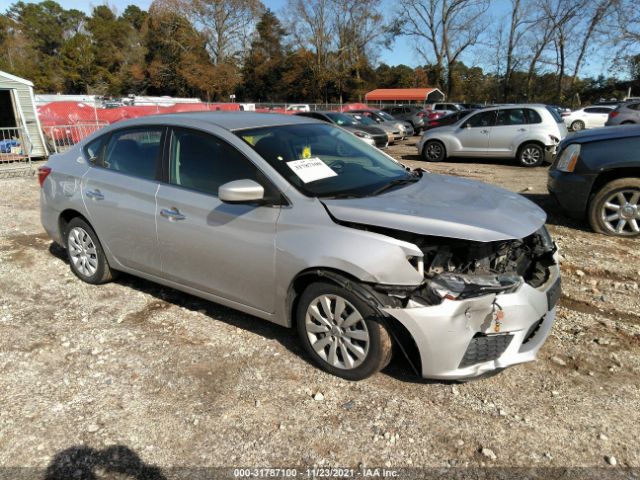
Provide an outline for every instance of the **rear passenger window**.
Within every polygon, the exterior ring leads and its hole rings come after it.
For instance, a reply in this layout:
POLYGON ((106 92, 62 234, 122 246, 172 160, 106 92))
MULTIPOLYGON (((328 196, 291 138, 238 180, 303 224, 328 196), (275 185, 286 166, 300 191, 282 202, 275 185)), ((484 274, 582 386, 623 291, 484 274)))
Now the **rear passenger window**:
POLYGON ((537 124, 542 123, 542 119, 538 113, 534 110, 530 109, 524 109, 524 112, 526 116, 528 124, 537 124))
POLYGON ((103 166, 108 169, 143 179, 152 180, 157 178, 163 132, 163 128, 146 128, 142 129, 133 129, 117 131, 111 136, 105 152, 103 166))
POLYGON ((500 126, 521 125, 527 123, 523 109, 508 109, 504 110, 500 110, 498 113, 496 125, 500 126))
POLYGON ((260 182, 257 168, 242 154, 230 145, 213 135, 187 129, 173 128, 171 142, 170 177, 170 183, 211 195, 217 196, 219 187, 227 182, 244 179, 251 179, 264 185, 264 180, 260 182))

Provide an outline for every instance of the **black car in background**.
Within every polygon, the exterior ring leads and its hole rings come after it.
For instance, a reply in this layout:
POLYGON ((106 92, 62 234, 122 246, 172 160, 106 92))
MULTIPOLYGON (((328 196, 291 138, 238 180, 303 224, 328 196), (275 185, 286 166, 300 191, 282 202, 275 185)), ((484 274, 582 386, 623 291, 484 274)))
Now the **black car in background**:
POLYGON ((473 112, 475 110, 463 110, 461 111, 455 112, 448 115, 430 120, 427 121, 427 125, 425 126, 425 130, 427 130, 447 125, 453 124, 473 112))
POLYGON ((594 231, 609 235, 631 237, 640 235, 640 126, 622 126, 596 129, 580 132, 565 138, 560 144, 556 158, 549 171, 548 190, 569 216, 580 219, 587 218, 594 231))
POLYGON ((377 127, 364 125, 349 116, 339 112, 327 111, 316 111, 312 112, 299 112, 294 115, 313 118, 337 125, 349 131, 371 145, 381 148, 385 148, 388 144, 389 140, 387 133, 383 130, 377 127))
POLYGON ((384 108, 382 110, 399 120, 403 120, 411 124, 416 134, 425 129, 425 124, 429 115, 423 108, 409 105, 398 105, 384 108))

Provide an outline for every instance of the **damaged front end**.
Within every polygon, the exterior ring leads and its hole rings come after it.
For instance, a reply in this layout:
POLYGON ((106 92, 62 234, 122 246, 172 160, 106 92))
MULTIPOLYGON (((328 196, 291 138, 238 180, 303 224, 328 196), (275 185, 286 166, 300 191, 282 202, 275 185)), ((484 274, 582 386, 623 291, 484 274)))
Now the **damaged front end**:
MULTIPOLYGON (((371 288, 387 299, 386 306, 378 309, 384 314, 400 323, 409 333, 419 353, 419 359, 408 359, 418 367, 423 377, 450 379, 468 378, 516 364, 534 360, 537 352, 549 334, 555 315, 554 307, 560 295, 560 278, 555 245, 544 227, 523 239, 483 242, 433 237, 372 227, 368 229, 414 244, 422 251, 423 257, 407 258, 423 276, 423 282, 417 286, 371 285, 371 288)), ((406 342, 399 347, 407 354, 406 342)))
POLYGON ((544 226, 535 233, 523 239, 492 242, 479 242, 423 236, 405 232, 393 232, 379 228, 366 228, 370 230, 385 234, 416 245, 423 252, 423 257, 409 259, 416 269, 424 275, 424 281, 419 287, 374 286, 376 290, 382 291, 396 298, 404 298, 404 307, 435 305, 440 304, 444 300, 461 300, 489 294, 508 293, 516 291, 524 282, 536 289, 548 281, 552 266, 556 265, 555 254, 557 249, 544 226))

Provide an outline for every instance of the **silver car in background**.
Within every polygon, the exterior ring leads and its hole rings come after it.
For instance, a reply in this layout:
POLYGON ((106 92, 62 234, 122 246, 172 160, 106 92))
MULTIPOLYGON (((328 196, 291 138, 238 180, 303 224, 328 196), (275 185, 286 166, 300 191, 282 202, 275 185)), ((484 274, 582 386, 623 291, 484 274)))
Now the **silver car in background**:
POLYGON ((449 157, 477 157, 515 158, 521 166, 536 167, 546 161, 550 163, 554 158, 558 144, 568 133, 562 117, 555 109, 544 105, 530 104, 505 105, 477 110, 453 124, 426 131, 417 144, 418 153, 427 161, 442 161, 449 157))
POLYGON ((612 126, 623 125, 640 124, 640 101, 635 100, 617 106, 612 112, 610 112, 607 120, 604 126, 612 126))
POLYGON ((374 121, 379 125, 387 125, 400 131, 401 139, 405 139, 408 137, 413 136, 415 132, 413 126, 407 121, 397 119, 382 110, 362 109, 357 109, 355 110, 350 110, 344 113, 358 114, 369 119, 374 121))
POLYGON ((207 299, 287 327, 295 327, 309 356, 326 371, 350 380, 363 379, 387 366, 394 351, 406 356, 417 372, 424 377, 452 379, 472 377, 534 359, 551 329, 561 288, 556 248, 545 227, 545 212, 523 197, 500 188, 460 178, 411 171, 387 155, 340 128, 317 120, 289 115, 203 112, 145 117, 110 125, 61 154, 52 156, 40 170, 42 224, 53 240, 66 248, 71 269, 81 280, 94 284, 106 282, 122 271, 207 299))

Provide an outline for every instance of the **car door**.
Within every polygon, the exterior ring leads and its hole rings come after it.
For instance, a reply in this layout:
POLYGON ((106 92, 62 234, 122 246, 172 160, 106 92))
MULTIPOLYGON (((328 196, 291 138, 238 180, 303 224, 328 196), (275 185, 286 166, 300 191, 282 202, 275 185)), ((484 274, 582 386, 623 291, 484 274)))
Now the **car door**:
POLYGON ((280 207, 252 204, 224 204, 218 197, 218 187, 230 181, 250 178, 265 186, 265 192, 273 192, 274 188, 262 173, 237 149, 217 136, 202 131, 173 127, 169 135, 167 175, 157 194, 157 221, 159 245, 162 261, 163 277, 182 285, 267 312, 273 312, 275 304, 275 244, 276 224, 280 211, 280 207))
POLYGON ((495 123, 496 112, 492 110, 478 113, 472 116, 459 127, 456 131, 456 135, 461 145, 461 150, 458 152, 449 152, 452 154, 476 156, 485 156, 487 153, 490 129, 495 123))
POLYGON ((502 157, 514 155, 516 147, 521 143, 517 139, 527 133, 528 127, 524 111, 522 108, 505 108, 497 111, 496 122, 494 126, 489 128, 488 155, 491 156, 502 157))
POLYGON ((160 273, 160 258, 157 241, 155 217, 156 213, 155 197, 159 184, 162 151, 166 128, 157 126, 147 126, 117 130, 106 136, 97 157, 89 154, 92 166, 82 179, 82 194, 91 224, 95 230, 102 244, 121 265, 136 270, 153 274, 160 273))
POLYGON ((592 115, 593 119, 591 123, 591 127, 594 128, 604 127, 605 124, 608 119, 608 114, 612 111, 610 108, 602 107, 594 107, 594 111, 592 115))

